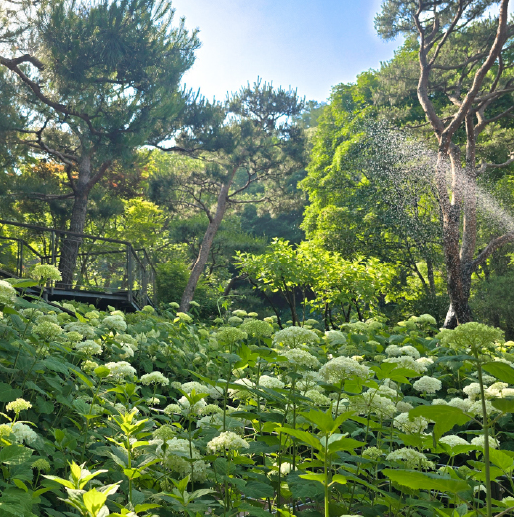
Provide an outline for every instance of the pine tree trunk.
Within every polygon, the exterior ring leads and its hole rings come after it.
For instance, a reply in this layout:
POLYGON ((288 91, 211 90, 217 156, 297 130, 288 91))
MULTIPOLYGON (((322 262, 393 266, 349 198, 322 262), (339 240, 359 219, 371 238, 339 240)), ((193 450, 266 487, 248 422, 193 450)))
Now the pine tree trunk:
POLYGON ((222 185, 218 197, 216 212, 213 218, 211 219, 201 244, 198 256, 194 264, 187 284, 182 296, 180 304, 180 311, 185 312, 189 310, 190 304, 193 299, 196 288, 202 273, 207 263, 210 250, 215 236, 220 226, 227 208, 228 200, 228 195, 231 184, 237 168, 236 166, 232 172, 226 183, 222 185))
MULTIPOLYGON (((90 189, 89 184, 91 176, 91 161, 89 156, 85 156, 81 161, 79 167, 79 176, 75 188, 74 202, 70 221, 69 230, 76 233, 83 233, 86 221, 88 200, 90 189)), ((62 244, 59 267, 62 277, 62 281, 55 286, 66 289, 72 288, 75 268, 80 246, 83 238, 73 235, 66 234, 62 244)))

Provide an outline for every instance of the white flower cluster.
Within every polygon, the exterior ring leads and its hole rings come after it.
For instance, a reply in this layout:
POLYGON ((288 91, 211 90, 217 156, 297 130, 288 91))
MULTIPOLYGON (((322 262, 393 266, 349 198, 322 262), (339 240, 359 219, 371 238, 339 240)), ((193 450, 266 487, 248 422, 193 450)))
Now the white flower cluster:
MULTIPOLYGON (((476 437, 471 440, 471 444, 483 448, 485 445, 485 435, 481 435, 476 437)), ((498 441, 494 438, 490 436, 489 436, 488 440, 489 442, 489 446, 490 448, 497 449, 500 445, 498 441)))
POLYGON ((133 378, 136 374, 136 370, 128 362, 124 361, 118 362, 111 362, 104 364, 110 371, 109 377, 112 377, 115 381, 120 381, 126 378, 133 378))
POLYGON ((29 426, 20 422, 16 422, 12 427, 11 430, 14 435, 16 439, 19 443, 24 442, 29 445, 34 443, 37 440, 38 436, 36 432, 32 430, 29 426))
POLYGON ((413 388, 418 392, 430 394, 434 394, 442 388, 442 385, 441 381, 435 378, 427 376, 424 376, 419 379, 413 383, 413 388))
POLYGON ((310 399, 315 405, 320 406, 329 406, 331 403, 331 399, 317 390, 315 389, 311 389, 307 391, 306 391, 304 395, 306 397, 310 399))
POLYGON ((42 339, 48 341, 54 340, 58 336, 63 333, 62 329, 58 324, 47 321, 43 321, 33 327, 33 333, 40 337, 42 339))
POLYGON ((313 369, 319 367, 319 362, 317 358, 308 352, 304 350, 297 348, 292 348, 281 353, 281 355, 287 358, 290 365, 296 366, 308 369, 313 369))
POLYGON ((346 337, 344 333, 340 331, 334 330, 330 330, 325 332, 325 335, 330 345, 334 346, 347 344, 346 343, 346 337))
POLYGON ((270 337, 273 332, 273 327, 268 323, 264 321, 254 319, 250 319, 245 321, 240 327, 241 331, 245 332, 250 336, 257 338, 263 338, 270 337))
POLYGON ((415 347, 408 345, 400 347, 394 344, 388 346, 385 351, 386 354, 391 357, 396 357, 406 355, 416 359, 420 358, 420 353, 415 347))
POLYGON ((423 374, 427 369, 426 365, 422 363, 426 362, 419 359, 415 360, 410 356, 406 355, 406 356, 395 357, 391 357, 384 360, 385 363, 393 363, 397 364, 401 368, 405 368, 413 370, 419 374, 423 374))
POLYGON ((464 439, 456 435, 446 435, 439 439, 440 442, 445 444, 453 448, 460 445, 469 445, 469 443, 464 439))
POLYGON ((18 398, 14 401, 10 402, 6 405, 6 410, 9 411, 13 411, 17 416, 21 411, 26 410, 32 408, 32 404, 24 399, 20 398, 18 398))
POLYGON ((165 442, 166 446, 164 449, 164 441, 157 439, 150 442, 158 445, 156 452, 158 456, 162 456, 163 465, 170 470, 177 473, 182 477, 189 475, 196 481, 205 481, 207 474, 207 470, 208 464, 198 458, 202 456, 193 444, 190 451, 190 445, 188 440, 177 438, 173 438, 165 442), (186 458, 197 460, 192 463, 188 462, 186 458), (163 448, 165 451, 163 454, 163 448))
POLYGON ((258 385, 269 389, 283 389, 285 385, 280 379, 266 375, 263 375, 259 378, 258 385))
POLYGON ((8 306, 12 305, 16 297, 16 290, 12 287, 13 286, 4 280, 0 280, 0 305, 4 305, 8 306))
MULTIPOLYGON (((246 390, 239 390, 231 388, 229 390, 229 396, 234 399, 243 400, 249 398, 251 398, 252 394, 246 390)), ((233 383, 250 388, 254 388, 254 383, 249 379, 243 378, 245 379, 238 379, 233 383)))
POLYGON ((425 418, 421 417, 416 417, 411 421, 408 413, 402 413, 394 418, 393 423, 394 427, 407 434, 416 434, 424 432, 428 426, 429 422, 425 418))
POLYGON ((363 379, 367 379, 370 375, 370 370, 367 366, 363 365, 351 358, 341 356, 330 360, 320 368, 319 373, 323 380, 330 384, 337 384, 352 377, 357 377, 363 379))
POLYGON ((102 348, 99 344, 92 340, 85 340, 87 341, 82 341, 75 344, 75 348, 77 351, 82 352, 88 356, 97 355, 102 353, 102 348))
POLYGON ((211 440, 207 445, 207 449, 212 452, 223 452, 229 450, 229 451, 243 449, 248 449, 249 445, 247 441, 242 438, 235 433, 230 431, 224 431, 218 436, 211 440))
POLYGON ((34 268, 31 274, 32 277, 39 280, 41 279, 45 280, 62 281, 62 276, 59 270, 55 266, 48 264, 37 264, 34 268))
POLYGON ((392 418, 396 412, 396 408, 390 398, 379 395, 377 390, 368 390, 368 391, 351 399, 350 408, 360 414, 366 415, 369 413, 373 413, 377 415, 381 418, 392 418))
POLYGON ((239 341, 247 339, 248 335, 243 331, 238 328, 232 327, 221 327, 216 334, 216 339, 218 340, 232 345, 239 341))
POLYGON ((203 399, 201 399, 193 404, 192 406, 187 398, 184 396, 177 401, 182 410, 182 414, 190 414, 201 415, 203 408, 205 408, 207 404, 203 399))
POLYGON ((315 332, 306 328, 297 326, 292 326, 276 332, 273 338, 273 344, 276 346, 281 344, 286 347, 291 348, 297 348, 303 345, 313 345, 318 343, 319 339, 315 332))
POLYGON ((117 332, 123 332, 127 329, 127 325, 123 317, 123 316, 117 314, 113 315, 107 316, 102 320, 102 324, 110 330, 114 330, 117 332))
POLYGON ((151 372, 151 373, 143 375, 140 380, 142 384, 147 386, 151 384, 159 384, 162 386, 166 386, 169 384, 169 380, 160 372, 156 371, 151 372))
POLYGON ((435 464, 427 459, 427 458, 424 454, 413 449, 404 447, 396 450, 388 454, 386 458, 387 461, 393 461, 402 462, 407 469, 435 469, 435 464))
POLYGON ((376 447, 369 447, 365 449, 364 449, 362 453, 362 456, 373 461, 376 461, 381 458, 384 454, 384 452, 380 449, 376 447))
POLYGON ((209 395, 212 399, 218 399, 223 396, 223 392, 222 388, 208 385, 204 385, 196 381, 190 381, 179 386, 181 390, 189 395, 194 390, 197 394, 201 393, 205 393, 209 395))

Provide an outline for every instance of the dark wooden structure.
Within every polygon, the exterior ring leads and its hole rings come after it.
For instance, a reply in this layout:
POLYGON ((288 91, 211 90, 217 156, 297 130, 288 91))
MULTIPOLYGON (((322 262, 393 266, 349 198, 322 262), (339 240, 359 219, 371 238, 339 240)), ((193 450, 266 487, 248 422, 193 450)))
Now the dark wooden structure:
POLYGON ((110 305, 120 309, 132 311, 139 310, 146 305, 156 304, 155 270, 145 249, 136 249, 127 241, 89 235, 0 219, 0 277, 31 278, 31 272, 36 264, 51 264, 59 267, 60 251, 65 236, 76 238, 80 245, 79 253, 72 285, 63 287, 50 282, 45 288, 43 296, 48 301, 76 300, 86 303, 93 303, 102 310, 110 305))

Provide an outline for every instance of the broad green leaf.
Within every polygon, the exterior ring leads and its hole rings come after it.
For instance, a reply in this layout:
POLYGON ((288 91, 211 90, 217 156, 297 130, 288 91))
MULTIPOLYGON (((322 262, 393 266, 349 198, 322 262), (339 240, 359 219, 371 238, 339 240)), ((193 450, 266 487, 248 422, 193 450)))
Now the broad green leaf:
POLYGON ((491 462, 501 469, 505 472, 509 473, 513 470, 514 466, 514 459, 510 456, 501 451, 490 448, 489 453, 490 458, 491 462))
POLYGON ((459 408, 445 405, 432 405, 430 406, 419 406, 410 410, 408 416, 412 418, 420 416, 435 422, 434 431, 434 436, 437 441, 443 434, 451 429, 456 425, 463 425, 472 419, 468 416, 459 408))
POLYGON ((13 465, 17 465, 22 463, 28 460, 33 454, 33 450, 28 448, 21 445, 9 445, 0 450, 0 463, 4 463, 13 465))
POLYGON ((451 479, 452 478, 438 476, 434 474, 429 474, 418 471, 410 470, 401 470, 385 469, 381 472, 392 481, 396 482, 401 485, 416 490, 437 490, 445 493, 449 492, 454 494, 463 491, 470 489, 469 484, 464 481, 451 479))
POLYGON ((287 434, 299 439, 306 444, 317 449, 317 450, 321 450, 325 447, 321 443, 319 439, 318 439, 312 434, 308 432, 295 429, 281 428, 277 428, 276 431, 287 434))
POLYGON ((300 478, 313 481, 316 481, 324 485, 326 484, 326 477, 324 473, 317 474, 315 473, 307 473, 309 474, 305 474, 299 475, 300 478))
POLYGON ((347 482, 347 480, 345 476, 338 474, 336 474, 332 476, 332 482, 329 484, 331 485, 336 483, 341 484, 346 484, 347 482))
POLYGON ((328 450, 328 454, 333 453, 339 451, 345 451, 354 450, 354 449, 365 445, 364 443, 351 438, 343 438, 330 443, 329 442, 328 450))
POLYGON ((108 496, 105 493, 99 492, 94 488, 83 494, 83 498, 84 504, 87 509, 92 515, 96 517, 99 511, 104 505, 108 496))
POLYGON ((247 497, 257 499, 272 498, 274 495, 274 490, 272 486, 268 484, 254 481, 249 481, 246 485, 243 490, 243 494, 247 497))
POLYGON ((22 390, 17 388, 12 388, 9 384, 5 383, 0 383, 0 402, 10 402, 22 396, 23 394, 22 390))
POLYGON ((300 414, 319 429, 325 435, 329 435, 333 433, 348 419, 353 415, 353 412, 345 412, 334 419, 332 412, 329 408, 329 411, 311 410, 308 412, 301 412, 300 414))
POLYGON ((505 382, 509 384, 514 384, 514 369, 510 365, 500 362, 490 362, 482 365, 482 368, 495 377, 501 381, 505 382))
POLYGON ((107 377, 110 373, 110 369, 104 366, 100 366, 94 369, 94 371, 95 375, 100 378, 104 378, 107 377))
POLYGON ((491 400, 491 404, 497 409, 504 413, 514 413, 514 399, 512 398, 503 398, 501 399, 493 399, 491 400))

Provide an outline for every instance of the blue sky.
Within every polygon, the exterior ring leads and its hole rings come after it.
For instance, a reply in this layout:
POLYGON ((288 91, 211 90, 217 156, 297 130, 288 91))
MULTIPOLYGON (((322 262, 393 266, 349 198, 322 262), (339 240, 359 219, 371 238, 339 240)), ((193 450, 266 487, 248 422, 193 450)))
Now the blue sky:
POLYGON ((224 99, 227 92, 235 91, 248 82, 252 82, 259 76, 277 86, 297 88, 300 95, 313 100, 323 101, 329 96, 331 87, 342 82, 353 82, 357 74, 370 68, 377 68, 380 62, 391 58, 399 42, 385 42, 376 35, 373 26, 373 18, 380 8, 381 0, 215 0, 172 0, 178 16, 185 16, 187 28, 199 27, 202 47, 197 53, 196 63, 184 78, 185 83, 210 98, 224 99))

